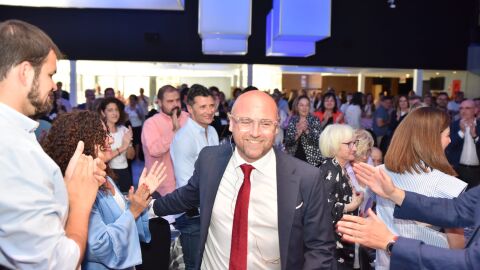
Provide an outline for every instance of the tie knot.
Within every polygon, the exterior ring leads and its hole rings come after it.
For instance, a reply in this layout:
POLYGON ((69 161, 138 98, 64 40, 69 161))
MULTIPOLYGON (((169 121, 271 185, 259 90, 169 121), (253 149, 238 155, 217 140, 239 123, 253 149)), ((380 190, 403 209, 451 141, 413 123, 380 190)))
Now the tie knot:
POLYGON ((248 164, 243 164, 239 166, 241 167, 239 168, 241 168, 245 178, 250 178, 251 171, 254 169, 255 169, 252 165, 248 164))

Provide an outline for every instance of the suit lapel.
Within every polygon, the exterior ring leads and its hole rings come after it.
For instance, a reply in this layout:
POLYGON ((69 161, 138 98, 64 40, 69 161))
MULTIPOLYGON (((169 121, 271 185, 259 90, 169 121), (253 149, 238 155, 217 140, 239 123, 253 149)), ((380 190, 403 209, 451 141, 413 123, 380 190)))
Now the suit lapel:
POLYGON ((295 168, 288 161, 284 155, 286 154, 276 151, 275 152, 276 159, 277 195, 278 227, 281 263, 282 269, 286 269, 289 243, 295 211, 297 201, 300 182, 300 177, 294 174, 295 168))
POLYGON ((232 148, 229 146, 220 146, 218 151, 212 151, 210 156, 207 156, 205 160, 202 160, 202 164, 198 167, 202 169, 200 173, 200 180, 203 184, 200 183, 200 188, 201 196, 200 203, 201 207, 200 209, 201 213, 200 217, 201 221, 200 236, 200 264, 197 266, 200 266, 204 251, 213 208, 217 192, 222 178, 232 154, 232 148))

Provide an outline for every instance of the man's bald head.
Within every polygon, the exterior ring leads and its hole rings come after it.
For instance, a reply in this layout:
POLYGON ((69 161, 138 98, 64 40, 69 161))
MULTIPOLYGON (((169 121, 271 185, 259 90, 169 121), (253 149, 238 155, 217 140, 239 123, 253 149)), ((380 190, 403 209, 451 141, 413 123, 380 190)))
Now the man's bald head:
POLYGON ((475 117, 476 108, 475 103, 474 101, 470 99, 465 99, 460 105, 460 115, 463 120, 473 120, 475 117))
POLYGON ((232 114, 236 114, 239 112, 246 110, 250 110, 254 108, 262 108, 266 110, 271 110, 275 115, 275 122, 278 117, 278 109, 275 100, 269 95, 261 91, 257 90, 253 90, 244 93, 239 96, 235 102, 232 108, 232 114))

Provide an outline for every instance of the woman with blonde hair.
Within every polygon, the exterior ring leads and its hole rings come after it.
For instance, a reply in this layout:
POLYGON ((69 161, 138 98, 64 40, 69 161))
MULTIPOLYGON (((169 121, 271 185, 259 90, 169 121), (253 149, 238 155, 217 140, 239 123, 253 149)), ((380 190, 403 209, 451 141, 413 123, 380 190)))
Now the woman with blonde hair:
MULTIPOLYGON (((320 179, 324 179, 328 202, 331 209, 332 219, 334 229, 336 223, 341 219, 344 213, 355 214, 363 199, 363 193, 358 194, 353 188, 350 180, 345 170, 346 164, 355 160, 355 154, 358 143, 355 136, 353 128, 344 124, 333 124, 326 127, 324 131, 320 134, 319 144, 322 155, 326 158, 322 163, 320 167, 321 173, 320 179)), ((337 269, 353 269, 355 246, 356 245, 342 241, 340 236, 335 232, 335 236, 337 243, 337 247, 335 251, 335 258, 337 261, 337 269)))
MULTIPOLYGON (((444 112, 435 108, 423 107, 410 112, 397 127, 385 157, 385 164, 380 166, 392 178, 395 185, 402 189, 432 197, 450 198, 457 197, 466 187, 466 183, 454 177, 456 173, 448 162, 444 150, 450 142, 449 116, 444 112)), ((377 197, 377 215, 396 235, 416 239, 435 246, 447 248, 458 248, 464 246, 463 230, 453 229, 446 229, 446 234, 439 228, 431 225, 410 220, 394 219, 393 214, 395 206, 392 201, 377 197)), ((376 269, 389 269, 390 257, 384 250, 377 250, 376 269)))

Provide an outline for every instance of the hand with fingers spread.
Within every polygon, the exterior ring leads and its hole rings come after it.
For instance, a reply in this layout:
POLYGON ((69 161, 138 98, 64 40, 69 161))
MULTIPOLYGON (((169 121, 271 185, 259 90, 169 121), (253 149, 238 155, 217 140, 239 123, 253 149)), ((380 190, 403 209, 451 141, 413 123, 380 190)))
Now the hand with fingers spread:
POLYGON ((394 185, 392 180, 385 171, 379 168, 369 165, 365 163, 355 163, 353 169, 358 180, 366 185, 374 192, 378 195, 384 198, 391 200, 397 204, 397 205, 401 205, 405 196, 405 192, 394 185))
POLYGON ((360 244, 375 249, 385 249, 388 243, 396 237, 379 218, 375 214, 371 209, 367 209, 368 217, 364 218, 350 215, 344 215, 341 220, 337 224, 337 231, 342 234, 342 239, 346 241, 360 244))
POLYGON ((148 205, 152 199, 149 189, 146 184, 139 184, 139 186, 135 192, 133 186, 130 188, 129 192, 128 197, 130 204, 129 210, 131 212, 135 219, 137 219, 148 205))
POLYGON ((143 170, 139 180, 139 186, 145 184, 148 188, 150 190, 150 194, 152 194, 160 185, 166 178, 166 176, 167 176, 165 172, 166 168, 163 163, 159 163, 156 160, 148 173, 146 168, 143 170))

